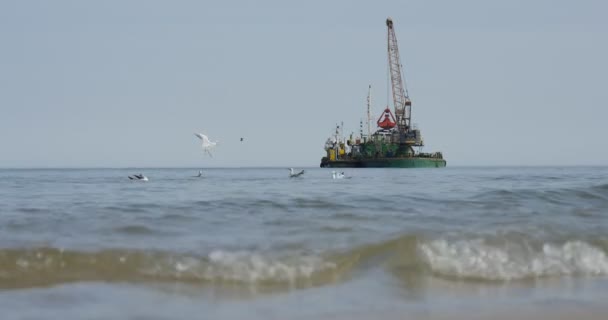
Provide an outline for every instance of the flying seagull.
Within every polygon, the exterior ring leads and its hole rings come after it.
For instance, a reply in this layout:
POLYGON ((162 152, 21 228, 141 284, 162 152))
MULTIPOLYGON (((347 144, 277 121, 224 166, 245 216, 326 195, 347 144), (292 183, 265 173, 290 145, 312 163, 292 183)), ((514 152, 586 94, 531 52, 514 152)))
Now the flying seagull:
POLYGON ((298 177, 304 174, 304 170, 299 171, 301 172, 295 173, 293 168, 289 168, 288 170, 290 170, 290 178, 298 177))
POLYGON ((216 146, 217 142, 217 141, 214 142, 209 140, 209 139, 206 135, 199 133, 195 133, 195 137, 196 136, 203 141, 201 146, 205 153, 207 154, 211 157, 213 157, 211 150, 216 146))

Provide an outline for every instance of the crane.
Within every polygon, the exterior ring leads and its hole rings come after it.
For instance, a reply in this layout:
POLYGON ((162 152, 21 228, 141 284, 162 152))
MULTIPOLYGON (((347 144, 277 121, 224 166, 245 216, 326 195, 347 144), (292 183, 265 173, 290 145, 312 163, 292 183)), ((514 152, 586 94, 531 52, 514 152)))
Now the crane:
POLYGON ((405 134, 409 132, 411 128, 410 124, 411 118, 411 101, 404 81, 402 77, 400 58, 397 41, 392 19, 389 17, 386 21, 388 32, 388 49, 388 59, 392 89, 393 98, 397 127, 401 137, 404 138, 405 134))

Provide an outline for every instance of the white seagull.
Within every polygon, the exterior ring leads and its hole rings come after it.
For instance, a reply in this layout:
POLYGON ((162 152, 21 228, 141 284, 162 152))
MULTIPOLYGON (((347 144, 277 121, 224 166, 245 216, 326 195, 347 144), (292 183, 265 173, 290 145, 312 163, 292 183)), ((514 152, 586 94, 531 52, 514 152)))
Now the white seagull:
POLYGON ((288 170, 290 170, 290 178, 298 177, 304 174, 304 170, 299 171, 301 172, 295 173, 293 168, 289 168, 288 170))
POLYGON ((211 157, 213 157, 211 150, 216 146, 217 142, 217 141, 214 142, 209 140, 209 139, 206 135, 199 133, 195 133, 195 137, 196 136, 203 141, 201 146, 205 153, 207 154, 211 157))
POLYGON ((348 179, 352 177, 346 177, 344 172, 340 172, 332 171, 332 178, 335 179, 348 179))

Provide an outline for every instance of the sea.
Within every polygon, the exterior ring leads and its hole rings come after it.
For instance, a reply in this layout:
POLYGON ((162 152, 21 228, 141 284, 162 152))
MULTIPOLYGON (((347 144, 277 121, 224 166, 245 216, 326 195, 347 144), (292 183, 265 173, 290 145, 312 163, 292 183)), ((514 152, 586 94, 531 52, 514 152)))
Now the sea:
POLYGON ((0 319, 264 319, 608 319, 608 167, 449 167, 437 169, 354 169, 306 168, 302 177, 290 178, 288 168, 0 169, 0 319), (149 181, 130 180, 127 176, 142 173, 149 181), (345 179, 332 179, 332 170, 344 171, 345 179))

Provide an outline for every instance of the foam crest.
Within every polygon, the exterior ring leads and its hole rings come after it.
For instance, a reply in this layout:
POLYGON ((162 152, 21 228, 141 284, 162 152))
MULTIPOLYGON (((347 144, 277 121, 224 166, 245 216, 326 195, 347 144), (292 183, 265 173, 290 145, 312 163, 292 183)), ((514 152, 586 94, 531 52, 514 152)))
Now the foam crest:
POLYGON ((598 248, 582 241, 569 241, 563 244, 544 244, 539 248, 526 244, 510 244, 501 246, 489 244, 482 239, 456 241, 438 240, 419 244, 418 249, 422 259, 430 268, 436 274, 453 277, 488 280, 510 280, 551 276, 590 275, 608 275, 608 258, 605 252, 598 248))
POLYGON ((299 279, 311 278, 316 273, 337 268, 334 263, 325 261, 319 257, 313 256, 296 256, 279 259, 261 255, 257 253, 245 252, 236 252, 214 251, 208 255, 209 263, 205 270, 205 276, 210 279, 218 279, 254 283, 262 281, 271 281, 288 282, 292 283, 299 279))

